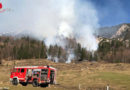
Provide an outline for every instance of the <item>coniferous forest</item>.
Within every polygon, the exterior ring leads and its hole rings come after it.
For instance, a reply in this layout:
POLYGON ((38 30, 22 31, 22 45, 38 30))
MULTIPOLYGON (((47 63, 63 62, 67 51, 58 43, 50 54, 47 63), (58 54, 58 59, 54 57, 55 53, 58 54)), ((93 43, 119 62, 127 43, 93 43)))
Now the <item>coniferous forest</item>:
POLYGON ((113 39, 109 39, 103 38, 99 43, 98 50, 94 52, 90 52, 83 48, 81 46, 78 42, 77 44, 75 39, 66 39, 68 44, 67 45, 67 46, 63 48, 63 47, 56 45, 51 45, 48 47, 46 46, 44 41, 39 40, 27 36, 19 38, 15 38, 11 36, 1 36, 0 39, 0 62, 2 59, 7 60, 14 60, 19 59, 17 60, 28 59, 49 59, 55 62, 57 60, 55 60, 57 57, 58 61, 59 62, 63 62, 64 64, 68 58, 68 52, 69 50, 73 50, 73 53, 75 57, 74 56, 73 61, 103 61, 113 63, 122 63, 120 62, 126 63, 130 63, 130 41, 128 40, 113 39))

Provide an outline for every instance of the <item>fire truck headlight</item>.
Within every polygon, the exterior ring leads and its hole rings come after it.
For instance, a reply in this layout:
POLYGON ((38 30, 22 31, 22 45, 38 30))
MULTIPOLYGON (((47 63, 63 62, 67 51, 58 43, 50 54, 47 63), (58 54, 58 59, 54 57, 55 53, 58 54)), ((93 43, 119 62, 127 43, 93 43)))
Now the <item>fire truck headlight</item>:
POLYGON ((12 78, 10 78, 10 82, 12 82, 12 78))

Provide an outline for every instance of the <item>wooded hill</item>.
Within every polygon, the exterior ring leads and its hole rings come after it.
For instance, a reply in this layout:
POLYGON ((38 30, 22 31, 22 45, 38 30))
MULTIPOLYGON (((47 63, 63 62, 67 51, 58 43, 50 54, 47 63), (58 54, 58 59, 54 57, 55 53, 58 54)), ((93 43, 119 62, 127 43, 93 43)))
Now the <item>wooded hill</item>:
POLYGON ((11 60, 16 59, 20 59, 18 60, 22 59, 37 58, 47 58, 46 51, 46 47, 43 41, 41 41, 31 38, 28 37, 16 38, 8 36, 1 36, 0 39, 0 58, 3 59, 11 60))
POLYGON ((122 40, 117 38, 113 39, 109 39, 100 37, 98 38, 100 42, 99 45, 98 49, 96 52, 92 52, 86 51, 86 49, 81 47, 81 46, 78 42, 77 44, 75 39, 71 39, 67 38, 66 40, 68 44, 67 45, 65 48, 63 48, 57 45, 52 45, 49 47, 46 46, 44 42, 45 41, 41 41, 34 38, 27 37, 15 38, 11 36, 1 36, 0 39, 0 60, 4 59, 7 60, 12 60, 19 59, 17 60, 26 59, 43 59, 47 58, 55 62, 56 62, 56 57, 58 60, 58 62, 66 62, 66 61, 68 58, 68 51, 71 50, 72 50, 75 57, 72 59, 75 61, 81 61, 85 60, 90 61, 104 61, 114 63, 124 62, 125 63, 130 63, 130 41, 128 40, 122 40))

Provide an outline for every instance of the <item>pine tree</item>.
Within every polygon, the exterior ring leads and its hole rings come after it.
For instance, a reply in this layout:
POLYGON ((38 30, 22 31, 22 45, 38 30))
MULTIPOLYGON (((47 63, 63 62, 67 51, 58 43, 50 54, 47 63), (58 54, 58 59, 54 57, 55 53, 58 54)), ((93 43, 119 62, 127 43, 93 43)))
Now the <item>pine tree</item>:
POLYGON ((76 47, 74 52, 77 60, 81 60, 81 55, 82 49, 80 44, 78 42, 77 47, 77 49, 76 47))
POLYGON ((44 43, 45 42, 42 42, 41 49, 40 57, 45 59, 46 57, 47 59, 46 51, 46 47, 44 43))
POLYGON ((86 49, 84 48, 82 48, 81 53, 80 61, 81 61, 85 59, 86 59, 86 49))

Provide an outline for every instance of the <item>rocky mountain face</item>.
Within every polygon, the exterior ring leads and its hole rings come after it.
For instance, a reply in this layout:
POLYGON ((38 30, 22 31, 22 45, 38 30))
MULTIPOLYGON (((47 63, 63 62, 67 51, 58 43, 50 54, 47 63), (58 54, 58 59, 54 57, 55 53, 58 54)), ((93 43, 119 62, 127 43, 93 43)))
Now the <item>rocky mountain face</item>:
POLYGON ((117 30, 122 26, 120 25, 115 25, 117 26, 107 27, 102 27, 98 29, 98 35, 105 38, 111 38, 115 33, 116 35, 117 30))
POLYGON ((126 39, 124 40, 130 39, 130 24, 122 24, 118 25, 110 27, 104 27, 99 29, 99 36, 106 38, 115 38, 126 39))

